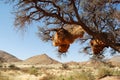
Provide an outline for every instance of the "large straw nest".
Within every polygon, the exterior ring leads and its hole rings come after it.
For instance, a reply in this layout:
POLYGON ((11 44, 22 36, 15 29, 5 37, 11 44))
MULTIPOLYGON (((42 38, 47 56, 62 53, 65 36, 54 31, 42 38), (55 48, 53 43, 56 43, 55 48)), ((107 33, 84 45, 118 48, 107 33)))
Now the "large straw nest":
POLYGON ((65 28, 61 28, 57 30, 55 34, 53 36, 53 40, 52 38, 53 44, 54 46, 58 46, 58 51, 62 53, 63 53, 67 52, 70 45, 71 44, 73 43, 75 39, 80 38, 82 38, 84 34, 84 30, 79 26, 72 26, 74 25, 68 27, 67 25, 65 28))
POLYGON ((106 47, 106 45, 103 41, 96 39, 92 39, 90 42, 93 53, 93 54, 97 55, 101 53, 100 52, 106 47))
POLYGON ((82 28, 81 26, 76 25, 72 25, 70 26, 66 26, 65 28, 75 39, 78 38, 82 38, 85 32, 82 28))
POLYGON ((64 44, 68 44, 73 43, 74 40, 72 35, 66 30, 65 29, 61 29, 57 31, 53 37, 53 44, 54 46, 58 46, 64 44))
POLYGON ((68 44, 62 44, 64 45, 59 45, 58 48, 58 52, 63 53, 67 52, 70 45, 68 44))

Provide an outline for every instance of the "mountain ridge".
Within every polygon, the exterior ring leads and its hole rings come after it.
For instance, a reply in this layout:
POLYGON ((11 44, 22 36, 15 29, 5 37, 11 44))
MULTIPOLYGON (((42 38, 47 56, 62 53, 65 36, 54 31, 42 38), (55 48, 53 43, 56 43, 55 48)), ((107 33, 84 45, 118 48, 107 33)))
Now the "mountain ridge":
MULTIPOLYGON (((60 64, 65 62, 60 62, 50 57, 46 54, 45 53, 43 54, 36 55, 24 60, 21 60, 16 57, 13 55, 5 51, 0 50, 0 63, 8 62, 6 63, 15 62, 22 62, 24 64, 60 64)), ((116 65, 120 64, 120 55, 116 55, 118 56, 114 56, 107 61, 107 62, 111 62, 112 64, 116 65)), ((84 64, 82 63, 86 64, 84 63, 90 63, 90 61, 80 63, 75 61, 69 61, 65 63, 71 65, 80 64, 84 64)))
POLYGON ((0 50, 0 61, 1 63, 6 62, 18 62, 22 60, 19 59, 15 56, 7 52, 0 50))
POLYGON ((46 54, 44 53, 45 54, 36 55, 29 58, 23 61, 23 63, 28 64, 56 64, 61 63, 56 60, 50 57, 46 54))

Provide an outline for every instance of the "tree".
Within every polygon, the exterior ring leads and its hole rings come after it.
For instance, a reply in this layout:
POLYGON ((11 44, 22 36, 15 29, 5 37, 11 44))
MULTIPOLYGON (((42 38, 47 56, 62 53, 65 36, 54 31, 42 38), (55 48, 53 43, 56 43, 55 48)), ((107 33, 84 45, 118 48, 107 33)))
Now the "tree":
MULTIPOLYGON (((80 37, 81 38, 80 36, 74 37, 75 35, 71 37, 71 33, 74 31, 79 27, 80 29, 77 30, 78 33, 79 31, 81 36, 86 35, 86 34, 90 36, 90 38, 85 39, 85 41, 90 40, 91 46, 92 49, 94 54, 98 55, 105 47, 110 47, 114 50, 120 52, 120 15, 119 17, 120 12, 118 8, 120 5, 120 1, 118 0, 16 0, 18 1, 13 0, 9 0, 10 2, 14 2, 16 5, 14 6, 15 10, 15 14, 16 16, 15 21, 15 25, 20 28, 25 28, 27 25, 32 23, 33 22, 42 22, 45 24, 45 28, 44 26, 40 26, 39 30, 39 34, 43 39, 44 40, 52 40, 54 44, 55 40, 55 36, 57 38, 60 45, 59 46, 56 42, 54 45, 54 46, 58 46, 59 52, 63 53, 67 51, 71 43, 73 43, 75 39, 80 37), (64 35, 62 36, 58 37, 60 36, 58 35, 64 35), (74 39, 71 41, 69 40, 74 39), (60 43, 63 42, 64 44, 60 43), (61 42, 59 41, 62 40, 61 42)), ((86 47, 85 50, 88 50, 89 48, 90 47, 86 47)))

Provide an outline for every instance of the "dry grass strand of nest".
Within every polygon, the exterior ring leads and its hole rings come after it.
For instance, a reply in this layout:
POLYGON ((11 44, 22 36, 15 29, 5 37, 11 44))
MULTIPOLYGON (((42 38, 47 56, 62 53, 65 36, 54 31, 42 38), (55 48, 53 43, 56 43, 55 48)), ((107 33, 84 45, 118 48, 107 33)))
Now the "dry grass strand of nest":
POLYGON ((106 47, 106 45, 103 41, 96 39, 92 39, 90 42, 93 53, 93 54, 97 55, 101 53, 100 52, 106 47))
POLYGON ((65 44, 69 44, 73 43, 74 39, 73 39, 71 34, 66 30, 65 29, 61 29, 59 30, 54 34, 53 39, 53 45, 56 46, 62 45, 65 44))
POLYGON ((58 47, 58 52, 63 53, 67 52, 70 45, 68 44, 64 44, 59 46, 58 47))
POLYGON ((81 38, 82 38, 85 32, 82 28, 81 26, 76 25, 72 25, 70 26, 66 26, 65 29, 72 35, 74 39, 81 38))

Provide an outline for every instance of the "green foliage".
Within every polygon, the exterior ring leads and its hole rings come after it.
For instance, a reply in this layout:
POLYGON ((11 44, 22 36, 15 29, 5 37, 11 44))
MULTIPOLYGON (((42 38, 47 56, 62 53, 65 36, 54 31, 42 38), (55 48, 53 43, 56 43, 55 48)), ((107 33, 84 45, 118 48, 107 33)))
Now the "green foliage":
POLYGON ((7 67, 11 68, 13 68, 17 67, 13 64, 12 64, 7 67))
POLYGON ((79 73, 75 73, 74 78, 73 80, 94 80, 95 79, 91 72, 81 72, 79 73))
POLYGON ((118 70, 111 70, 111 75, 114 76, 120 76, 120 70, 116 69, 118 70))
POLYGON ((74 72, 74 73, 66 76, 62 75, 58 76, 48 75, 43 79, 41 80, 95 80, 94 76, 90 73, 92 72, 74 72))
POLYGON ((13 64, 12 64, 7 67, 10 69, 19 70, 21 68, 19 68, 13 64))
POLYGON ((97 78, 99 78, 99 79, 104 77, 112 75, 111 74, 110 69, 107 67, 102 67, 98 69, 98 73, 97 78))
POLYGON ((98 69, 97 79, 98 77, 98 79, 108 76, 120 76, 120 70, 119 69, 111 68, 107 66, 106 67, 102 67, 98 69))
POLYGON ((83 66, 78 66, 78 69, 81 69, 82 67, 83 66))
POLYGON ((62 64, 62 69, 68 69, 70 67, 66 64, 62 64))
POLYGON ((0 66, 1 69, 3 67, 1 63, 0 66))
POLYGON ((38 74, 38 69, 35 67, 33 66, 29 69, 28 74, 29 72, 32 76, 33 75, 37 76, 39 73, 38 74))

